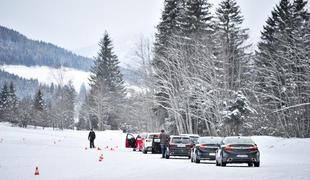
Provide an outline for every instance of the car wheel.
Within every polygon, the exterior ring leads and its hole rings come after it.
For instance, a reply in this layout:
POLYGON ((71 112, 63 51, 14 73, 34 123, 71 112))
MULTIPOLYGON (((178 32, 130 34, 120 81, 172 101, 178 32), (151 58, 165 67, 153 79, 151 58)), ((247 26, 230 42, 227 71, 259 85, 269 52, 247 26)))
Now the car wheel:
POLYGON ((216 161, 216 166, 219 166, 219 164, 217 160, 216 161))
POLYGON ((226 162, 223 162, 223 159, 221 157, 221 166, 226 166, 226 162))
POLYGON ((198 163, 196 164, 200 163, 200 160, 196 158, 195 161, 195 163, 198 163))
POLYGON ((253 165, 253 163, 248 163, 248 167, 252 167, 253 165))
POLYGON ((191 162, 193 162, 193 157, 191 157, 191 162))
POLYGON ((260 162, 254 162, 254 167, 260 167, 260 162))
POLYGON ((147 154, 147 152, 144 148, 142 152, 145 154, 147 154))
POLYGON ((136 151, 135 147, 134 149, 133 147, 133 151, 136 151))

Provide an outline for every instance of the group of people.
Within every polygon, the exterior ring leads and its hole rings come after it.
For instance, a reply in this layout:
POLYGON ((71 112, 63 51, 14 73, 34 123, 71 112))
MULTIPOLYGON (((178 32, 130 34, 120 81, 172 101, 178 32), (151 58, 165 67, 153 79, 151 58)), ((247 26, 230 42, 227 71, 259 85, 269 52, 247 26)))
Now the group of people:
MULTIPOLYGON (((160 134, 159 137, 160 141, 160 145, 162 156, 163 159, 165 156, 167 146, 169 142, 169 138, 170 138, 168 134, 162 129, 160 134)), ((90 141, 90 148, 95 148, 94 141, 96 137, 96 136, 95 132, 91 129, 88 136, 88 140, 90 141)))

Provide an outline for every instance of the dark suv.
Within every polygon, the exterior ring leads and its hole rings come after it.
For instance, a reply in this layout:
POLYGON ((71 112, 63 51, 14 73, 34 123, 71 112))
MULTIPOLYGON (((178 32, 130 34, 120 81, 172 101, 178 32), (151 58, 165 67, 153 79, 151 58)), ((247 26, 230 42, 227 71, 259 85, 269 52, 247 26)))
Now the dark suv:
POLYGON ((221 146, 218 150, 216 154, 216 165, 219 166, 226 166, 227 163, 247 163, 249 167, 253 166, 258 167, 260 166, 260 153, 257 146, 253 140, 250 137, 246 137, 234 136, 232 137, 228 137, 224 138, 221 144, 221 146))
POLYGON ((170 140, 166 151, 165 158, 168 159, 171 157, 169 156, 185 156, 189 158, 190 158, 190 152, 192 145, 192 143, 189 137, 185 136, 170 136, 170 140))

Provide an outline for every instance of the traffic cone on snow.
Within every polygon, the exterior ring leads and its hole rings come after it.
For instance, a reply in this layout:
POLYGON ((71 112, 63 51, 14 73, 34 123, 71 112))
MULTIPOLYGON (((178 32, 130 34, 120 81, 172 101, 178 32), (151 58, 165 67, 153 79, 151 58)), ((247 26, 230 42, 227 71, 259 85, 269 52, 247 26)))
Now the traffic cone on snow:
POLYGON ((36 167, 34 175, 39 175, 40 174, 39 171, 38 167, 36 167))
POLYGON ((100 162, 104 159, 103 154, 101 154, 99 158, 99 162, 100 162))

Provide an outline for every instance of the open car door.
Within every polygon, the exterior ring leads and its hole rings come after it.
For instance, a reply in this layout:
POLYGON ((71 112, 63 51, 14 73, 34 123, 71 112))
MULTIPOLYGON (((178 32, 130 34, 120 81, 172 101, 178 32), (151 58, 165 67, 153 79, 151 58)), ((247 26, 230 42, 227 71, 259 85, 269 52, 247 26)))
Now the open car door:
POLYGON ((131 134, 127 134, 126 137, 125 144, 126 148, 135 148, 136 141, 135 137, 131 134))

